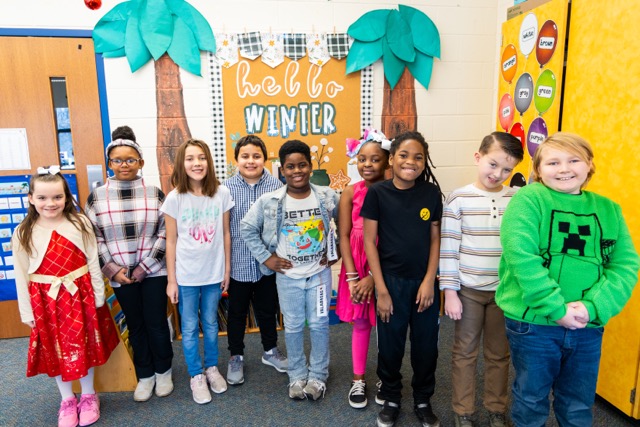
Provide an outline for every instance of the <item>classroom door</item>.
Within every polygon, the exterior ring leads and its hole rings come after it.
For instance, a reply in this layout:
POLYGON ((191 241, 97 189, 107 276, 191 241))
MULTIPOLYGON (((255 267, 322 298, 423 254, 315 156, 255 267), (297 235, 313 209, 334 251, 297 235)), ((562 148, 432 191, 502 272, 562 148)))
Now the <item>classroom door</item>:
MULTIPOLYGON (((65 174, 75 175, 78 188, 78 203, 83 206, 89 193, 87 165, 104 165, 102 127, 94 46, 91 38, 29 37, 0 37, 0 120, 0 129, 26 129, 28 144, 30 165, 29 169, 0 170, 0 176, 26 175, 35 173, 39 166, 61 165, 65 174)), ((20 323, 17 308, 17 301, 0 301, 0 337, 25 336, 30 330, 20 323)))

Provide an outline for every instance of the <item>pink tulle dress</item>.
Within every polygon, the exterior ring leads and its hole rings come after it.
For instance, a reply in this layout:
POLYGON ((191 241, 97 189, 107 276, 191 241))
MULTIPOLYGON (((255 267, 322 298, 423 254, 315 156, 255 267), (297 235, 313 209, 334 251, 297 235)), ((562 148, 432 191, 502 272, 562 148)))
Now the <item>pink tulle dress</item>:
MULTIPOLYGON (((359 215, 368 189, 367 188, 364 180, 354 184, 353 191, 352 227, 350 235, 350 247, 356 270, 361 278, 367 277, 369 269, 364 249, 363 232, 363 218, 359 215)), ((343 263, 340 273, 339 280, 336 313, 343 322, 351 322, 357 319, 368 319, 373 327, 376 323, 376 305, 375 298, 372 297, 370 302, 364 302, 360 304, 352 304, 350 297, 350 293, 348 284, 346 280, 346 271, 343 263)))

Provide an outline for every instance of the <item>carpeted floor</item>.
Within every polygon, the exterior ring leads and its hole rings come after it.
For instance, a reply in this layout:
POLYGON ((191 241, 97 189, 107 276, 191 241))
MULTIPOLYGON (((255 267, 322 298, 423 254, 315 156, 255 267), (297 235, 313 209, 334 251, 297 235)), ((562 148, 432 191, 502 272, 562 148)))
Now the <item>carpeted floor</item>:
MULTIPOLYGON (((324 399, 319 401, 291 401, 287 394, 287 377, 260 363, 261 349, 259 334, 248 335, 245 340, 245 384, 231 387, 225 394, 214 395, 211 404, 199 405, 193 402, 180 342, 174 342, 175 357, 173 366, 175 389, 171 395, 162 399, 155 397, 143 404, 132 401, 132 393, 101 393, 102 417, 95 426, 198 426, 373 426, 379 407, 374 401, 376 376, 375 371, 375 350, 371 349, 369 355, 369 370, 367 374, 369 406, 361 410, 352 409, 346 400, 351 378, 351 361, 350 324, 331 326, 331 360, 328 390, 324 399)), ((0 340, 0 377, 2 384, 0 395, 0 426, 56 426, 59 397, 54 380, 42 375, 29 379, 25 377, 27 339, 0 340)), ((435 412, 440 418, 443 427, 453 426, 450 402, 450 353, 453 322, 443 317, 441 327, 440 352, 437 376, 436 394, 432 400, 435 412)), ((594 410, 595 416, 594 425, 603 427, 640 426, 640 422, 630 419, 598 397, 594 410)), ((419 425, 412 411, 409 359, 405 357, 403 368, 405 396, 398 426, 414 426, 419 425)), ((225 375, 228 356, 226 337, 221 337, 219 341, 221 370, 225 375)), ((489 425, 486 411, 478 409, 475 418, 479 426, 489 425)), ((280 331, 280 345, 284 351, 284 336, 280 331)), ((547 425, 557 426, 553 419, 547 425)), ((477 390, 483 389, 481 379, 477 390)), ((375 334, 371 345, 375 347, 375 334)))

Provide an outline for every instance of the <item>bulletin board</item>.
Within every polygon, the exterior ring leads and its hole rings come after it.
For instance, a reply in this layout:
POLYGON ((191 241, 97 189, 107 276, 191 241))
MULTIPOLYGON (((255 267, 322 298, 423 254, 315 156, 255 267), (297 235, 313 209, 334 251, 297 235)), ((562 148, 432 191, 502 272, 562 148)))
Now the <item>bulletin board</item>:
MULTIPOLYGON (((0 176, 0 242, 1 246, 0 257, 0 301, 9 301, 17 299, 13 255, 11 248, 11 237, 16 228, 22 221, 27 214, 28 204, 28 194, 30 175, 17 175, 15 176, 0 176)), ((75 174, 63 174, 69 185, 71 191, 76 199, 78 193, 77 186, 77 182, 75 174)))
POLYGON ((274 68, 259 60, 242 60, 232 68, 222 68, 222 85, 224 101, 224 124, 226 135, 226 151, 228 160, 232 161, 236 141, 242 136, 254 133, 266 142, 269 161, 266 167, 271 167, 273 173, 278 165, 277 159, 279 147, 287 140, 298 139, 308 144, 312 151, 314 170, 324 170, 332 180, 327 184, 338 190, 342 190, 344 181, 348 182, 345 138, 358 138, 362 135, 361 120, 361 80, 360 73, 345 74, 346 60, 332 60, 320 67, 305 59, 297 61, 285 58, 284 63, 274 68))
POLYGON ((539 144, 548 136, 559 130, 562 93, 568 0, 551 0, 502 24, 502 36, 500 68, 498 88, 498 111, 496 129, 514 134, 523 144, 525 155, 524 161, 515 169, 512 185, 531 181, 532 167, 531 159, 539 144))

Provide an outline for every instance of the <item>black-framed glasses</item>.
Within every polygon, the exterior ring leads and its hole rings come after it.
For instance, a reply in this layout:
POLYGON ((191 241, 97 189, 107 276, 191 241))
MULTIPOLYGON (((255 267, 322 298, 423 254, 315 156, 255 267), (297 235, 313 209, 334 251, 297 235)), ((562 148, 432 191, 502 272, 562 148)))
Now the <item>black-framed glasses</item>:
POLYGON ((119 166, 125 163, 130 166, 133 166, 140 162, 143 159, 130 158, 125 160, 119 159, 109 159, 109 162, 115 165, 119 166))

